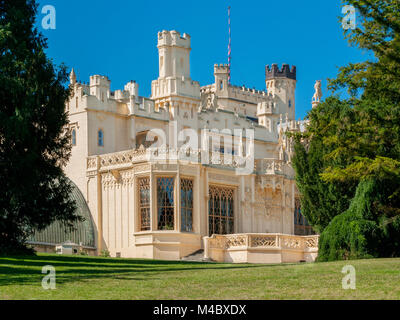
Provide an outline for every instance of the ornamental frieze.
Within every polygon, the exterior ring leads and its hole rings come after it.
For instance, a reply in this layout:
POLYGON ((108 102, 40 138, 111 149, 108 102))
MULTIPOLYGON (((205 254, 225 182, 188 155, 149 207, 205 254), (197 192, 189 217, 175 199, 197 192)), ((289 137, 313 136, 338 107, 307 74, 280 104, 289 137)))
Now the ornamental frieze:
POLYGON ((209 173, 209 179, 218 181, 229 182, 237 183, 239 182, 238 178, 234 176, 230 176, 214 173, 209 173))

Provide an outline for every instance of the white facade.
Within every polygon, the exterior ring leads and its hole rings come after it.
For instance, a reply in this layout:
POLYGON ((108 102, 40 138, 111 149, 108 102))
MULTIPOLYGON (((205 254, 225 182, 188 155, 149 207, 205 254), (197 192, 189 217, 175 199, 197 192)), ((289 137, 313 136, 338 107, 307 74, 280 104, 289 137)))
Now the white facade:
POLYGON ((159 77, 151 83, 152 92, 150 98, 139 96, 139 85, 135 82, 126 83, 124 90, 110 91, 110 81, 106 76, 95 75, 90 77, 90 84, 77 83, 75 73, 71 73, 72 96, 66 107, 69 113, 73 147, 71 160, 65 170, 68 177, 75 182, 86 198, 96 228, 98 253, 107 249, 112 256, 179 259, 203 248, 203 238, 216 233, 274 233, 294 235, 294 213, 297 193, 291 164, 292 144, 285 134, 285 130, 296 131, 301 127, 295 120, 295 104, 296 70, 285 65, 279 70, 276 65, 266 68, 266 92, 228 84, 229 67, 225 65, 214 65, 215 83, 203 87, 190 76, 190 36, 173 31, 158 32, 159 77), (248 172, 239 172, 240 164, 246 159, 248 172), (208 144, 204 138, 204 129, 210 129, 208 144), (249 131, 254 134, 254 146, 251 147, 249 131), (217 146, 221 136, 225 139, 223 145, 217 146))

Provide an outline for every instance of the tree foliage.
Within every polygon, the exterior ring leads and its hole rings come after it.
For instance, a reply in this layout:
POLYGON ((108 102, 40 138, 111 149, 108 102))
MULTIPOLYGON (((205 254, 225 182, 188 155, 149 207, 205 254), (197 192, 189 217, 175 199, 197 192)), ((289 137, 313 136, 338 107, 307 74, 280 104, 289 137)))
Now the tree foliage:
POLYGON ((359 257, 400 255, 400 250, 395 247, 399 235, 400 197, 400 0, 347 0, 342 3, 354 5, 358 12, 358 27, 354 30, 345 30, 345 36, 351 44, 372 52, 375 57, 371 60, 356 64, 350 64, 339 69, 339 73, 336 79, 330 79, 329 87, 334 91, 346 89, 350 98, 342 99, 337 95, 330 97, 308 114, 309 125, 306 133, 296 135, 296 155, 294 161, 297 183, 302 196, 302 209, 309 221, 321 234, 320 260, 338 259, 359 257))
POLYGON ((64 84, 68 78, 65 66, 55 67, 45 53, 46 41, 35 27, 37 5, 34 0, 0 0, 0 182, 0 254, 25 249, 25 241, 34 229, 43 229, 55 220, 63 221, 68 225, 79 219, 75 212, 75 204, 68 196, 72 189, 63 173, 62 168, 70 157, 70 135, 65 129, 68 122, 64 107, 69 91, 64 84))

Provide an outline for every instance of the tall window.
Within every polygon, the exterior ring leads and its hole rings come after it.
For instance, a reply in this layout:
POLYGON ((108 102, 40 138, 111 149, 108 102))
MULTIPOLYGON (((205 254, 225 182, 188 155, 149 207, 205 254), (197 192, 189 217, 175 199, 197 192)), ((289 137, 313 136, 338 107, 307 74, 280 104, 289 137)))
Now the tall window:
POLYGON ((296 198, 295 201, 294 221, 295 233, 297 235, 310 235, 315 234, 315 233, 312 228, 309 224, 306 218, 302 215, 301 210, 301 206, 300 199, 296 198))
POLYGON ((104 134, 102 130, 99 130, 98 133, 98 146, 99 146, 103 147, 104 145, 104 134))
POLYGON ((209 235, 211 236, 214 234, 230 234, 234 233, 234 189, 230 188, 214 186, 209 186, 209 235))
POLYGON ((181 178, 181 195, 180 193, 181 198, 181 232, 193 232, 193 180, 181 178))
POLYGON ((158 226, 158 230, 174 230, 174 178, 166 177, 157 178, 157 198, 158 226))
POLYGON ((147 231, 151 229, 150 226, 150 179, 148 178, 141 178, 138 180, 139 192, 139 202, 140 224, 140 231, 147 231))
POLYGON ((73 147, 74 146, 76 146, 77 139, 76 136, 76 129, 72 129, 71 138, 73 147))

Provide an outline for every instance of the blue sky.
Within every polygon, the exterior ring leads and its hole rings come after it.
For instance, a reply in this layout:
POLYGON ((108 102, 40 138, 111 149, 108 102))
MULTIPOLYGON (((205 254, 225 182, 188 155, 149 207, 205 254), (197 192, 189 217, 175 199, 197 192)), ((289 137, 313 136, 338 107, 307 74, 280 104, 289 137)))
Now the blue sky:
POLYGON ((265 65, 286 63, 297 66, 296 117, 303 118, 311 107, 311 101, 315 80, 323 79, 323 92, 325 97, 329 94, 326 88, 326 79, 335 77, 339 66, 366 60, 370 55, 356 48, 350 47, 344 37, 339 18, 341 14, 341 0, 328 0, 234 1, 220 0, 184 1, 80 0, 39 0, 38 27, 44 15, 40 11, 44 5, 53 5, 56 10, 56 30, 45 30, 39 28, 48 40, 48 54, 58 64, 62 62, 76 70, 78 79, 85 82, 89 81, 89 76, 95 74, 107 75, 111 80, 112 90, 122 89, 124 84, 131 80, 135 80, 140 84, 139 95, 150 96, 151 81, 158 77, 158 52, 156 46, 158 31, 171 30, 188 33, 192 37, 191 74, 192 79, 200 82, 201 86, 213 83, 213 64, 218 63, 227 63, 228 28, 227 23, 227 6, 231 5, 232 33, 232 83, 258 89, 265 89, 265 65))

